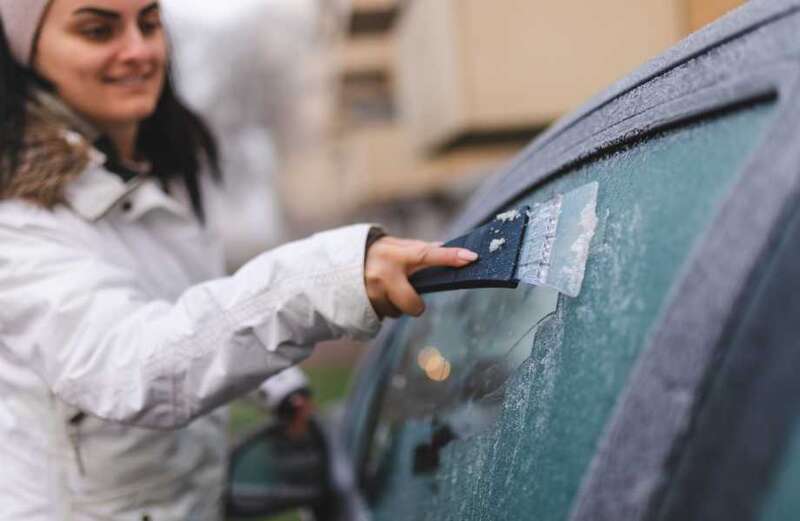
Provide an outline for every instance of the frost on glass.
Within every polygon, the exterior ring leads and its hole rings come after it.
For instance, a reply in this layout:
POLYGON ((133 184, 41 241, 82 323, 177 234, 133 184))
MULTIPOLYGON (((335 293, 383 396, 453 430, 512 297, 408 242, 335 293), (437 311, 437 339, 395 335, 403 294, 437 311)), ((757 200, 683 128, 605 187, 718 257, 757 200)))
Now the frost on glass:
POLYGON ((471 290, 428 296, 428 312, 419 320, 406 320, 396 343, 397 361, 387 384, 369 457, 370 506, 375 520, 437 520, 480 521, 516 519, 565 520, 619 394, 695 242, 699 240, 768 122, 772 105, 765 104, 732 112, 669 131, 616 150, 560 176, 508 208, 538 204, 597 181, 596 224, 581 218, 581 207, 569 211, 574 222, 597 226, 590 244, 581 293, 573 299, 544 288, 520 285, 517 289, 471 290))

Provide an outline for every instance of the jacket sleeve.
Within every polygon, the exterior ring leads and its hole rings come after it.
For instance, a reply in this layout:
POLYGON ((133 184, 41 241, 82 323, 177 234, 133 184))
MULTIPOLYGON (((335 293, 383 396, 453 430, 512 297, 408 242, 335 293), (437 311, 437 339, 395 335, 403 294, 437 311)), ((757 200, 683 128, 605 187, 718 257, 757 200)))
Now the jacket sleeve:
POLYGON ((38 228, 0 228, 0 346, 40 375, 55 395, 70 404, 103 419, 152 428, 173 429, 239 395, 257 388, 264 379, 304 359, 318 341, 345 336, 363 340, 376 332, 380 325, 366 295, 363 280, 364 252, 369 225, 358 225, 322 233, 259 255, 233 275, 192 286, 174 302, 152 299, 141 289, 134 272, 108 262, 53 230, 38 228))

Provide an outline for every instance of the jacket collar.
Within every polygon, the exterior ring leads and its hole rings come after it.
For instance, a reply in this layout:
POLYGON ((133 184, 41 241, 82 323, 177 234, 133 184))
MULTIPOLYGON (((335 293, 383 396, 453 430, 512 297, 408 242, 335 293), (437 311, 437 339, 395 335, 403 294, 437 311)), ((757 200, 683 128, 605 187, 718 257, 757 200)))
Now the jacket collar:
POLYGON ((191 219, 193 214, 186 206, 166 193, 155 179, 145 176, 138 176, 125 182, 118 176, 110 172, 101 166, 90 166, 78 178, 70 182, 65 188, 64 199, 71 209, 87 221, 96 222, 102 219, 114 211, 121 209, 123 218, 128 221, 135 221, 152 210, 162 209, 179 216, 191 219))
POLYGON ((137 177, 126 183, 116 176, 107 171, 101 165, 89 165, 80 176, 65 186, 64 197, 66 204, 72 208, 75 212, 88 221, 96 221, 106 216, 110 211, 138 188, 145 179, 141 177, 137 177))
POLYGON ((104 167, 109 158, 93 145, 101 138, 101 133, 92 125, 64 104, 59 97, 38 88, 33 95, 33 100, 28 109, 35 118, 61 128, 61 136, 69 145, 86 148, 88 156, 85 167, 79 175, 65 183, 63 190, 63 202, 84 219, 94 222, 103 218, 118 206, 126 203, 131 208, 124 212, 124 217, 129 220, 137 219, 152 209, 162 208, 176 214, 187 216, 191 215, 186 207, 165 193, 157 183, 143 172, 126 181, 104 167))

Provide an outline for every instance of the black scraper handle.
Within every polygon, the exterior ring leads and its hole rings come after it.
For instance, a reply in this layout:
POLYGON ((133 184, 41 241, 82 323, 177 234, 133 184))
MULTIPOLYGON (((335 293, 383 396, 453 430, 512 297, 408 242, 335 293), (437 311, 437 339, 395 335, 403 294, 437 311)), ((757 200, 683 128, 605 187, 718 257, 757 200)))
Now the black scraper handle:
POLYGON ((515 288, 519 281, 515 276, 518 259, 528 219, 527 206, 519 209, 517 218, 496 219, 466 234, 448 242, 443 246, 466 248, 479 254, 479 260, 463 268, 438 267, 421 270, 410 277, 411 285, 421 294, 461 289, 498 287, 515 288))

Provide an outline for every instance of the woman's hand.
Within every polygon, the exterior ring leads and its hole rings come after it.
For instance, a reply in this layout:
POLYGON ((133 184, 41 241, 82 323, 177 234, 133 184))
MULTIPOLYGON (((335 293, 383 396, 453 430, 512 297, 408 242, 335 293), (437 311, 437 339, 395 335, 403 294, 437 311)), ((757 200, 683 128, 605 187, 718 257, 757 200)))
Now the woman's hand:
POLYGON ((422 269, 436 266, 460 268, 472 263, 479 258, 477 254, 467 249, 442 247, 440 243, 435 243, 384 236, 368 247, 365 264, 365 279, 367 295, 376 313, 382 318, 386 316, 397 317, 403 314, 418 316, 424 312, 425 304, 408 280, 409 276, 422 269))

